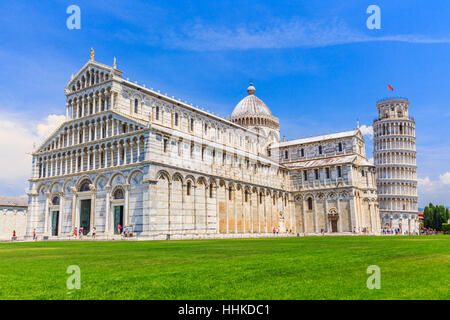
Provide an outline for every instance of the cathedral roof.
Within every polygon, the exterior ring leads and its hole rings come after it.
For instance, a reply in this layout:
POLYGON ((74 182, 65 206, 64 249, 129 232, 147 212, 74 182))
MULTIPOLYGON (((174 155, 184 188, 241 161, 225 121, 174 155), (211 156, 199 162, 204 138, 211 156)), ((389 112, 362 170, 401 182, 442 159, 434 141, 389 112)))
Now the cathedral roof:
POLYGON ((297 169, 314 168, 318 167, 335 165, 353 163, 357 160, 357 155, 349 155, 347 156, 332 157, 321 159, 305 160, 301 161, 297 161, 290 163, 286 163, 285 166, 290 169, 297 169))
POLYGON ((240 101, 236 106, 234 110, 231 115, 231 120, 246 117, 255 117, 262 116, 273 117, 272 113, 267 106, 262 100, 255 96, 256 89, 251 83, 247 90, 247 96, 240 101))
POLYGON ((20 207, 27 207, 28 205, 28 199, 25 197, 14 197, 4 196, 0 196, 0 206, 20 207))
POLYGON ((352 137, 357 135, 359 131, 360 130, 350 130, 352 131, 347 131, 339 132, 332 134, 323 135, 306 138, 303 138, 289 141, 281 142, 275 145, 272 146, 274 147, 284 147, 302 144, 304 144, 329 140, 344 138, 352 137))

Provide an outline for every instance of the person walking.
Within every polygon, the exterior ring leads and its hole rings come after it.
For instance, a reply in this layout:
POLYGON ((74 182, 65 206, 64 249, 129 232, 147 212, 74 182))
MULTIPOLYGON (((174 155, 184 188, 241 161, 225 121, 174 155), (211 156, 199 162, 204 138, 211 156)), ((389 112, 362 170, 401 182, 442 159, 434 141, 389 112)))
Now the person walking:
POLYGON ((16 232, 14 229, 13 232, 11 240, 13 242, 16 238, 16 232))
POLYGON ((34 227, 33 232, 33 241, 36 241, 37 239, 36 233, 36 229, 34 227))
POLYGON ((118 234, 121 235, 122 233, 122 227, 119 223, 117 227, 118 229, 118 234))
POLYGON ((96 227, 93 227, 92 234, 93 239, 97 238, 96 237, 96 227))

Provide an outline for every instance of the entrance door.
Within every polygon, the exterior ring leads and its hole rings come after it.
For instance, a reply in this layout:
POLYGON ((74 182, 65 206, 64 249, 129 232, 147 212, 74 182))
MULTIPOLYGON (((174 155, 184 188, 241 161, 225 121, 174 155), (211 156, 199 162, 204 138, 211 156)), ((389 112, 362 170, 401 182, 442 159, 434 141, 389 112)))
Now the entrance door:
POLYGON ((91 204, 91 200, 81 200, 81 204, 80 221, 80 225, 83 229, 83 234, 86 235, 90 230, 90 224, 91 204))
POLYGON ((57 236, 58 234, 58 229, 59 215, 59 211, 53 211, 52 214, 52 236, 57 236))
POLYGON ((118 227, 119 223, 123 229, 123 206, 115 206, 114 209, 114 224, 113 226, 114 230, 114 234, 119 234, 118 227))
POLYGON ((338 220, 335 219, 331 220, 331 222, 332 232, 336 232, 338 231, 337 228, 337 221, 338 220))

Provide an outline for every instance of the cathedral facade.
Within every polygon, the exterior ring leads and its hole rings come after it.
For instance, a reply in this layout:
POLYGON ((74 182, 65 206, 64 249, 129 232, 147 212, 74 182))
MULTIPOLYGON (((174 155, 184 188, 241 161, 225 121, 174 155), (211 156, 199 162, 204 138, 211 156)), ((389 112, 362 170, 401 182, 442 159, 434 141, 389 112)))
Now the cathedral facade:
POLYGON ((74 228, 83 227, 84 234, 90 234, 95 227, 98 237, 113 238, 118 232, 118 225, 127 226, 137 238, 151 239, 262 236, 270 234, 276 229, 281 233, 304 234, 363 231, 367 234, 379 234, 380 226, 374 168, 366 159, 364 140, 359 130, 284 142, 280 140, 279 121, 256 95, 252 84, 247 90, 247 95, 235 108, 231 116, 226 119, 123 78, 115 63, 109 66, 96 62, 93 56, 66 86, 66 121, 43 143, 33 152, 32 175, 30 183, 26 232, 30 238, 34 230, 49 237, 70 237, 74 228))

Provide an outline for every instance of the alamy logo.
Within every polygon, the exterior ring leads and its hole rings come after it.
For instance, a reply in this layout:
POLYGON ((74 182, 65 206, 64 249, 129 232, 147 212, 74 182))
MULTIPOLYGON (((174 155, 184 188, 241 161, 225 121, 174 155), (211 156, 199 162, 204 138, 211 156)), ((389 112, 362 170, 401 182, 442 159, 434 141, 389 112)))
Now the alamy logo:
POLYGON ((79 290, 81 287, 81 274, 80 267, 76 265, 71 265, 67 268, 66 273, 70 275, 66 281, 67 289, 71 290, 75 289, 79 290))
POLYGON ((66 25, 69 30, 77 29, 81 29, 81 10, 79 6, 75 5, 69 5, 71 6, 67 7, 66 13, 71 15, 67 18, 66 23, 66 25))
POLYGON ((376 29, 381 29, 381 11, 379 6, 375 5, 371 5, 367 8, 366 13, 371 14, 367 19, 366 24, 367 28, 371 30, 376 29))
POLYGON ((375 265, 372 265, 367 268, 367 274, 372 274, 368 278, 366 282, 367 288, 371 290, 374 289, 380 289, 381 287, 381 274, 379 266, 375 265))

